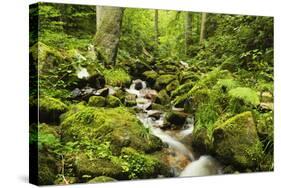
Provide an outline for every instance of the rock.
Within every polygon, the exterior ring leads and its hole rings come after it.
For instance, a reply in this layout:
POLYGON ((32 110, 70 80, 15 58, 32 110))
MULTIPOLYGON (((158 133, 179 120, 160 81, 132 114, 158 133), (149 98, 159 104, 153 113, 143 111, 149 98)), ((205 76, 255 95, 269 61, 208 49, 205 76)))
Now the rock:
POLYGON ((100 176, 96 177, 86 183, 98 183, 109 182, 118 181, 115 179, 110 177, 104 176, 100 176))
POLYGON ((100 96, 93 96, 89 98, 89 102, 87 103, 91 106, 96 107, 104 107, 106 105, 106 101, 104 97, 100 96))
POLYGON ((149 111, 148 112, 148 117, 151 117, 155 119, 156 120, 160 119, 160 118, 162 114, 162 112, 157 110, 151 110, 149 111))
POLYGON ((62 127, 63 133, 63 137, 65 141, 80 141, 89 139, 91 140, 97 137, 99 142, 104 143, 109 140, 110 144, 110 147, 114 153, 118 153, 122 147, 129 146, 141 151, 150 152, 156 151, 160 149, 163 145, 160 139, 149 133, 133 113, 131 113, 128 109, 123 107, 111 108, 101 108, 87 107, 81 104, 79 104, 72 107, 63 117, 62 127))
POLYGON ((273 153, 274 134, 274 126, 273 117, 273 113, 272 111, 265 113, 258 113, 255 117, 257 124, 257 131, 260 138, 260 139, 268 142, 264 144, 267 145, 265 149, 266 149, 267 152, 271 152, 273 153), (270 144, 271 142, 271 146, 270 144))
POLYGON ((258 105, 258 110, 263 113, 270 112, 268 111, 273 111, 273 107, 274 107, 273 103, 267 103, 263 102, 258 105))
POLYGON ((164 127, 171 127, 182 128, 182 127, 184 124, 188 115, 186 113, 174 111, 170 111, 172 112, 169 112, 165 114, 164 123, 164 127))
POLYGON ((155 83, 158 76, 159 76, 158 73, 152 70, 153 71, 147 71, 143 72, 144 79, 148 84, 151 88, 155 83))
MULTIPOLYGON (((59 173, 59 169, 56 156, 54 151, 56 148, 55 146, 59 145, 60 143, 59 135, 57 130, 56 127, 47 125, 48 124, 39 124, 38 127, 36 125, 36 130, 37 131, 29 133, 31 134, 30 146, 33 147, 33 144, 36 144, 36 151, 35 155, 30 156, 34 157, 38 155, 38 184, 41 185, 53 185, 56 179, 57 174, 59 173), (37 138, 33 141, 32 138, 37 138)), ((36 161, 36 159, 33 160, 36 161)))
POLYGON ((164 88, 172 81, 176 79, 176 76, 174 75, 163 75, 159 76, 156 80, 155 87, 157 90, 160 90, 164 88))
POLYGON ((97 73, 95 74, 90 76, 88 80, 89 86, 95 88, 95 89, 99 89, 104 88, 105 84, 105 77, 101 74, 97 73))
POLYGON ((86 180, 90 178, 101 176, 107 176, 119 179, 124 179, 125 175, 122 168, 121 164, 115 163, 111 161, 108 159, 103 159, 96 156, 92 156, 90 159, 85 153, 80 153, 75 159, 74 167, 76 175, 81 179, 85 179, 86 180), (83 176, 87 174, 87 177, 83 176))
POLYGON ((49 46, 41 42, 38 42, 31 47, 30 50, 31 55, 30 56, 36 65, 38 65, 38 72, 41 74, 49 73, 47 72, 51 69, 52 69, 57 66, 61 63, 66 61, 65 57, 56 49, 49 46))
POLYGON ((38 185, 53 185, 55 180, 58 173, 58 168, 56 164, 56 158, 50 153, 46 151, 42 152, 41 150, 38 154, 38 185))
POLYGON ((260 99, 261 97, 260 101, 261 99, 261 102, 266 103, 273 103, 273 97, 271 93, 269 92, 262 92, 261 95, 260 99))
POLYGON ((155 100, 155 103, 163 105, 169 104, 170 102, 170 98, 165 89, 164 89, 160 91, 157 96, 155 100))
POLYGON ((162 105, 154 103, 153 103, 146 109, 149 110, 156 110, 165 111, 166 108, 162 105))
POLYGON ((59 118, 62 113, 66 112, 68 108, 67 105, 62 102, 58 99, 52 97, 46 96, 41 96, 39 99, 39 122, 43 123, 44 121, 45 123, 58 124, 59 122, 59 118))
POLYGON ((104 76, 106 81, 106 84, 115 87, 124 87, 129 86, 129 85, 131 82, 131 78, 129 74, 123 69, 119 68, 115 68, 113 69, 107 69, 103 71, 104 76))
POLYGON ((74 99, 76 99, 80 97, 82 93, 80 89, 79 88, 75 88, 72 92, 71 90, 71 97, 74 99))
POLYGON ((143 88, 143 81, 138 79, 139 80, 134 80, 133 82, 135 85, 135 89, 138 90, 144 89, 143 88))
POLYGON ((120 99, 114 96, 110 95, 106 98, 106 104, 108 107, 112 107, 112 108, 120 106, 122 104, 120 100, 118 100, 120 99))
POLYGON ((251 112, 250 111, 244 112, 233 117, 229 119, 220 125, 216 126, 212 134, 213 138, 213 148, 218 158, 226 164, 231 164, 239 169, 255 168, 258 165, 263 153, 262 145, 259 139, 253 117, 251 112))
POLYGON ((136 98, 137 98, 136 95, 127 93, 125 97, 125 105, 129 107, 136 106, 137 105, 136 98))
POLYGON ((102 88, 104 89, 100 89, 98 90, 93 92, 94 95, 99 96, 105 97, 108 96, 109 92, 109 88, 102 88))

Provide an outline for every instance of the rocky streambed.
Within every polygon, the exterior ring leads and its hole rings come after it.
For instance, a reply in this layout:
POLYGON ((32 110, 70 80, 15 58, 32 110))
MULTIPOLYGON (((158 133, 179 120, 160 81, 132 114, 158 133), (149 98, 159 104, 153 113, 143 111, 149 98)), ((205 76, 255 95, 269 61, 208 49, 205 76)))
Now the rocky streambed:
MULTIPOLYGON (((148 88, 146 82, 139 79, 138 80, 134 80, 130 87, 125 90, 131 94, 136 95, 136 104, 133 108, 137 109, 137 116, 144 126, 149 129, 151 133, 159 138, 168 145, 168 154, 166 157, 166 161, 171 168, 173 172, 174 176, 202 176, 209 175, 222 174, 222 167, 220 163, 213 157, 208 155, 204 155, 200 156, 193 151, 192 144, 192 133, 194 126, 194 116, 191 114, 187 114, 183 112, 183 109, 172 107, 172 113, 180 114, 184 117, 183 120, 179 119, 176 117, 169 119, 173 122, 166 122, 168 113, 163 110, 154 110, 150 108, 157 94, 157 91, 152 89, 148 88), (181 128, 177 129, 169 128, 166 127, 168 123, 181 124, 181 128)), ((167 111, 171 111, 168 108, 167 111)))

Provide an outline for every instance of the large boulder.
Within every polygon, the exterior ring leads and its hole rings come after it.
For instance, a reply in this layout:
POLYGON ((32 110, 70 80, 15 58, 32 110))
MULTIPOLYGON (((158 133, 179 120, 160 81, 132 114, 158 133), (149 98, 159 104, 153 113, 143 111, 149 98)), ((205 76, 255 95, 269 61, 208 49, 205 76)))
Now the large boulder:
POLYGON ((39 122, 44 123, 58 124, 59 122, 59 118, 61 114, 67 111, 68 107, 67 105, 63 103, 60 99, 58 99, 48 96, 41 96, 39 99, 39 122))
POLYGON ((263 153, 262 145, 259 139, 256 128, 254 120, 251 112, 247 111, 237 115, 229 119, 220 125, 216 126, 212 134, 213 138, 213 147, 215 153, 220 160, 227 164, 231 164, 238 168, 245 169, 249 168, 253 168, 258 165, 263 153))
POLYGON ((63 135, 63 139, 66 141, 82 141, 87 139, 92 140, 97 139, 101 142, 110 142, 113 153, 117 153, 120 152, 121 148, 127 146, 143 151, 148 152, 156 151, 162 148, 163 144, 160 139, 150 134, 148 130, 144 127, 134 114, 130 112, 127 108, 122 107, 112 108, 101 108, 87 107, 81 104, 79 104, 72 107, 70 111, 63 115, 62 119, 63 119, 62 125, 63 135))
POLYGON ((77 155, 75 161, 75 165, 74 167, 76 175, 81 179, 87 179, 88 177, 92 177, 107 176, 120 179, 124 179, 125 178, 125 174, 121 165, 116 162, 112 161, 108 159, 101 158, 97 156, 92 156, 90 157, 85 154, 81 152, 81 154, 77 155))

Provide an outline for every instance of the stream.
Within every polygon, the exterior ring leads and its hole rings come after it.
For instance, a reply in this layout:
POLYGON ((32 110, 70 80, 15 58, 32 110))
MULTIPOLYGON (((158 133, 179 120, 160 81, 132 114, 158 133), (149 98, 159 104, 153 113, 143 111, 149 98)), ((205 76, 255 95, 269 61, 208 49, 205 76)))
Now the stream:
POLYGON ((156 136, 169 146, 167 160, 165 160, 171 168, 173 173, 175 177, 182 176, 182 177, 189 176, 204 176, 209 175, 222 174, 222 167, 218 161, 211 156, 207 155, 198 156, 192 149, 192 133, 194 126, 194 119, 193 115, 187 116, 185 123, 182 130, 165 130, 161 129, 164 123, 165 112, 158 110, 148 110, 154 99, 150 96, 157 95, 157 91, 152 89, 148 88, 146 82, 139 79, 133 81, 130 87, 126 89, 126 92, 136 95, 136 100, 137 104, 134 108, 138 108, 137 118, 142 122, 144 126, 150 130, 152 134, 156 136))

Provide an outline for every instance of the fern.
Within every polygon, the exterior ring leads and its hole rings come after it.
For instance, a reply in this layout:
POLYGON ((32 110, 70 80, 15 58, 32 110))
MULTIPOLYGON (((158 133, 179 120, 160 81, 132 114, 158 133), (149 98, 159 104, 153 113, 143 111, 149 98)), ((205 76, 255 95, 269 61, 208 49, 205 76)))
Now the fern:
POLYGON ((239 83, 238 85, 238 82, 232 79, 222 79, 218 80, 218 81, 215 86, 215 90, 217 87, 219 90, 228 91, 234 88, 238 87, 239 83))
POLYGON ((246 103, 253 104, 251 105, 257 106, 260 102, 259 96, 258 96, 257 92, 250 88, 244 87, 236 87, 238 88, 231 89, 228 94, 229 94, 229 96, 235 99, 239 99, 245 102, 246 103))

